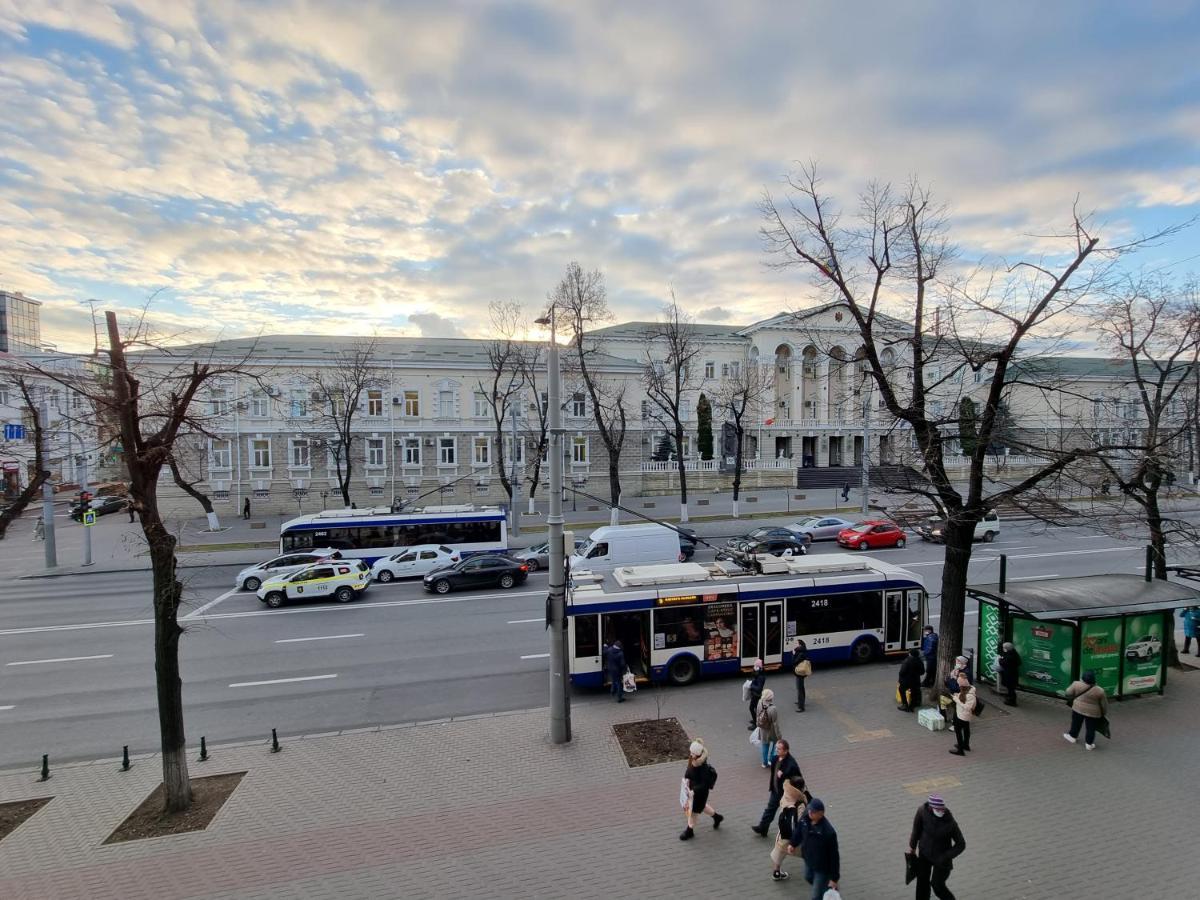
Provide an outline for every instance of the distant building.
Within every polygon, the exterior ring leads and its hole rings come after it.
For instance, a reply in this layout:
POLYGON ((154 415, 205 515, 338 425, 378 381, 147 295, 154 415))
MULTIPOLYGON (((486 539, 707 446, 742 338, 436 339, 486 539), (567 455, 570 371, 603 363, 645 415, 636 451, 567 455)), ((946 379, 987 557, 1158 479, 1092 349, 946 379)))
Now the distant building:
POLYGON ((36 353, 42 350, 40 327, 40 301, 29 298, 20 293, 0 291, 0 352, 16 354, 36 353))

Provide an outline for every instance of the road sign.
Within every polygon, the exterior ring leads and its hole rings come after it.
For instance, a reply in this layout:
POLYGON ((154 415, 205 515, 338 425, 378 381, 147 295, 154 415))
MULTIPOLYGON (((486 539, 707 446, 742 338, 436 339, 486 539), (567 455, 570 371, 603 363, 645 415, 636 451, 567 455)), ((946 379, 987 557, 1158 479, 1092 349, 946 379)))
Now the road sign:
POLYGON ((93 526, 96 521, 96 512, 93 510, 87 510, 83 512, 82 523, 85 526, 93 526))
POLYGON ((4 426, 4 440, 11 441, 24 440, 25 436, 25 426, 21 424, 16 424, 6 423, 4 426))

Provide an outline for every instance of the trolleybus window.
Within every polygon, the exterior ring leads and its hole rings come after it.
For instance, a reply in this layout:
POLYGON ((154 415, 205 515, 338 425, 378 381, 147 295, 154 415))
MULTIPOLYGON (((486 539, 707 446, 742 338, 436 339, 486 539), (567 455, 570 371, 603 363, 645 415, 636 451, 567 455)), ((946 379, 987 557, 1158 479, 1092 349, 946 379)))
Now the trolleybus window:
POLYGON ((881 628, 883 619, 882 597, 878 591, 865 591, 834 594, 822 597, 793 597, 787 599, 787 621, 796 623, 796 635, 832 633, 881 628))
POLYGON ((575 657, 592 657, 600 655, 599 618, 596 614, 573 617, 575 633, 575 657))

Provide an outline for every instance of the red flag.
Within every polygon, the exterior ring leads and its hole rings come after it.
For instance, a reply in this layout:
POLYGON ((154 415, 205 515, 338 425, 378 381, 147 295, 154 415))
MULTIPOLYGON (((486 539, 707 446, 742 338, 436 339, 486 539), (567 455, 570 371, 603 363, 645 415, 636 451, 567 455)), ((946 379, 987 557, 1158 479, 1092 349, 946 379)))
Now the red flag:
POLYGON ((769 426, 774 424, 775 423, 775 419, 774 418, 770 418, 765 421, 765 425, 769 426))

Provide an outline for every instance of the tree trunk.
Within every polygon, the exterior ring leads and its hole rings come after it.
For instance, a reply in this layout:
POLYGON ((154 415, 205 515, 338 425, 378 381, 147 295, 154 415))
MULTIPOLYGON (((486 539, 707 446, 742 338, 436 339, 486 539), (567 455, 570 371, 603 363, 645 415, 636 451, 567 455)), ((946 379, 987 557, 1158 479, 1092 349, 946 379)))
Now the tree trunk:
POLYGON ((210 532, 219 530, 219 520, 210 498, 185 479, 179 469, 173 455, 168 461, 173 480, 177 486, 199 502, 206 516, 210 532))
MULTIPOLYGON (((1149 532, 1154 579, 1167 580, 1166 536, 1162 514, 1159 506, 1157 491, 1149 491, 1145 498, 1146 518, 1149 532)), ((1165 629, 1165 664, 1177 669, 1181 665, 1172 622, 1172 626, 1165 629)))
MULTIPOLYGON (((352 470, 352 465, 350 459, 346 458, 345 465, 345 471, 344 476, 341 474, 339 466, 339 486, 343 499, 346 508, 350 508, 351 504, 350 491, 350 486, 352 470)), ((349 456, 349 448, 347 448, 347 458, 349 456)))
POLYGON ((8 528, 12 521, 19 517, 38 494, 46 478, 46 473, 39 468, 27 486, 0 515, 0 540, 4 539, 8 528))
POLYGON ((611 503, 614 510, 620 504, 621 494, 621 488, 619 470, 619 456, 614 456, 610 449, 608 469, 611 503))
POLYGON ((948 515, 944 533, 945 559, 942 577, 940 618, 938 630, 939 636, 938 667, 935 684, 939 688, 954 666, 954 660, 962 651, 962 639, 965 615, 966 591, 969 564, 973 548, 974 523, 958 522, 948 515))
POLYGON ((686 462, 682 451, 683 445, 683 429, 678 420, 675 424, 675 435, 677 467, 680 489, 680 517, 682 522, 688 522, 688 504, 686 462))
POLYGON ((733 483, 733 517, 738 518, 738 505, 744 461, 743 456, 744 434, 742 427, 738 423, 735 427, 736 442, 735 457, 735 467, 733 483))

